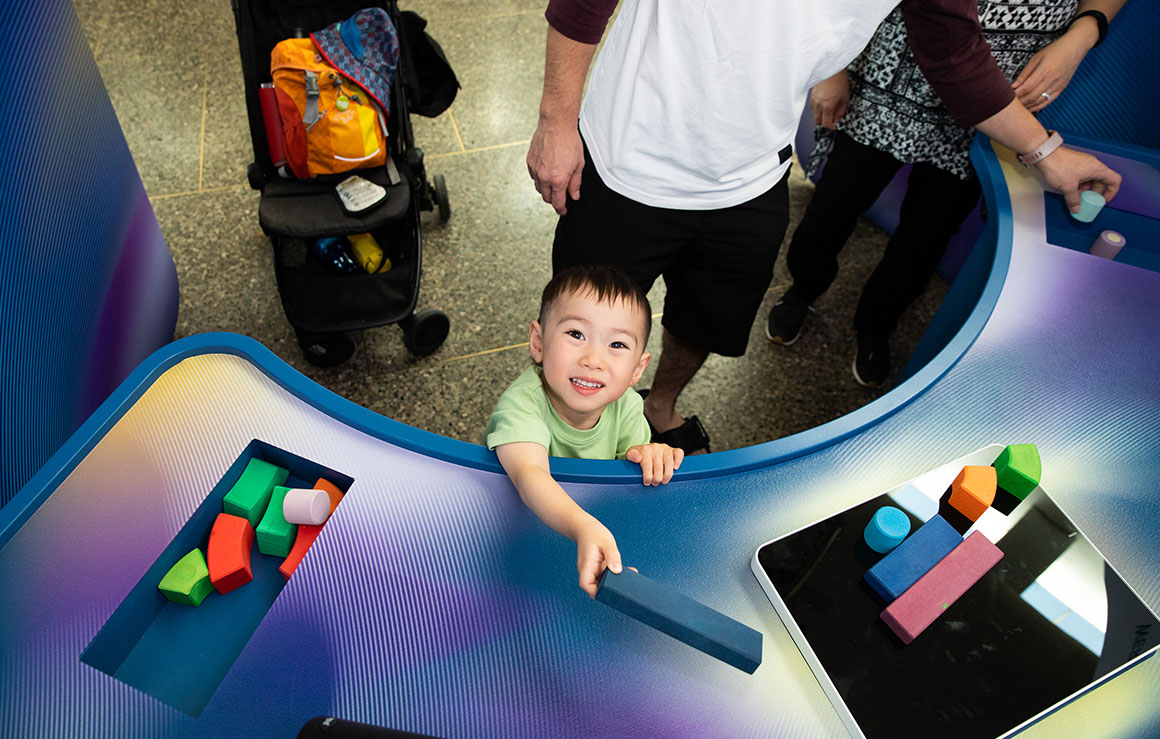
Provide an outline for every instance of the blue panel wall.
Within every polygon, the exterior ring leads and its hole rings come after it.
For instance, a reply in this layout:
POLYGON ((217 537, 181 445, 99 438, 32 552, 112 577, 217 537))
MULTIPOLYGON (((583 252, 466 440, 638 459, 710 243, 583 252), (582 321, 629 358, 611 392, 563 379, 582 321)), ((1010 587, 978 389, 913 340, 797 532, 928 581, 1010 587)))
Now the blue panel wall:
POLYGON ((0 15, 0 67, 10 71, 8 106, 0 121, 0 156, 5 160, 0 185, 0 461, 0 506, 5 504, 92 411, 143 358, 172 338, 177 312, 177 280, 173 264, 70 0, 40 0, 32 3, 10 3, 0 15))

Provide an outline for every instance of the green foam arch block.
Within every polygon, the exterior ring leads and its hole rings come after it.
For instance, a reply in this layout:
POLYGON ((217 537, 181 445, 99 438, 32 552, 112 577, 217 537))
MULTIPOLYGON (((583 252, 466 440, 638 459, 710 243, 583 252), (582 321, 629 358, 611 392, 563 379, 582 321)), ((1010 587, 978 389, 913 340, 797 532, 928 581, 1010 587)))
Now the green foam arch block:
POLYGON ((257 545, 260 553, 283 558, 289 555, 297 535, 297 525, 286 521, 283 514, 283 504, 285 496, 290 488, 279 485, 274 488, 264 515, 256 530, 257 545))
POLYGON ((287 470, 260 459, 252 458, 237 481, 223 499, 223 512, 232 515, 247 519, 252 527, 257 527, 267 509, 274 488, 285 482, 289 474, 287 470))
POLYGON ((158 588, 165 597, 174 602, 192 606, 199 606, 206 596, 214 589, 209 577, 208 566, 204 555, 200 549, 195 548, 174 564, 162 579, 158 588))

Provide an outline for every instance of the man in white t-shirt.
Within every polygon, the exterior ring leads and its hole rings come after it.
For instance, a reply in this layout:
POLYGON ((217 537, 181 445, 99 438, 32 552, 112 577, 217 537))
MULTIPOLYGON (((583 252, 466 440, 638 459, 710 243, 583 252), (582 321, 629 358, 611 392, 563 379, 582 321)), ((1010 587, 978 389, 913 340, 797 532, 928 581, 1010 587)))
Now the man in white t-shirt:
MULTIPOLYGON (((806 4, 769 0, 625 0, 597 60, 581 108, 581 90, 596 47, 618 0, 549 0, 546 73, 539 122, 526 160, 539 193, 561 214, 552 253, 554 272, 582 262, 607 262, 623 267, 646 291, 661 274, 666 282, 662 352, 644 411, 658 441, 693 452, 708 449, 708 437, 698 420, 676 414, 676 399, 709 354, 743 355, 757 310, 772 278, 773 266, 788 223, 788 177, 792 141, 809 88, 845 66, 858 55, 897 0, 815 0, 806 4)), ((1038 163, 1039 172, 1078 209, 1081 183, 1114 196, 1120 177, 1092 157, 1059 146, 1017 100, 980 34, 975 0, 904 0, 901 5, 919 65, 961 125, 974 126, 1038 163)))

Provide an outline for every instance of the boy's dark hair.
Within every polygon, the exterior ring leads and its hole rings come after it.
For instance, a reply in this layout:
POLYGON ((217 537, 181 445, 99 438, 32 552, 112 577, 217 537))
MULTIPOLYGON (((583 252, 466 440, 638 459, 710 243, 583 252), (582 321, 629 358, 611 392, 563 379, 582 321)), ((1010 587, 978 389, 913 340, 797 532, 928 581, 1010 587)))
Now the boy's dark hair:
POLYGON ((613 304, 620 300, 640 310, 644 316, 644 329, 641 349, 647 342, 651 331, 652 315, 650 303, 638 284, 619 267, 605 264, 581 264, 563 270, 555 275, 544 289, 542 294, 539 321, 543 324, 553 304, 563 295, 593 293, 598 302, 613 304))

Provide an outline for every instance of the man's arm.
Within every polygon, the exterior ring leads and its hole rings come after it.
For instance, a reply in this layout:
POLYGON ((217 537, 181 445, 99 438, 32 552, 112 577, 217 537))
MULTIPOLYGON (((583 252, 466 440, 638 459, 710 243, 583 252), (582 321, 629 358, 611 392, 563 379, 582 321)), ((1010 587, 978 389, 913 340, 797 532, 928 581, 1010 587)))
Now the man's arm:
POLYGON ((595 49, 595 45, 581 43, 568 38, 550 26, 548 30, 544 84, 537 127, 531 141, 526 160, 529 174, 544 201, 550 203, 559 214, 565 214, 567 195, 578 200, 580 193, 581 175, 584 164, 583 148, 578 129, 578 117, 584 81, 595 49))
POLYGON ((584 165, 583 148, 577 125, 584 82, 597 45, 618 0, 598 0, 587 2, 576 0, 551 0, 545 14, 549 22, 546 45, 544 83, 537 126, 531 141, 526 161, 529 173, 544 201, 550 203, 560 215, 565 214, 567 195, 577 200, 580 196, 581 174, 584 165))
POLYGON ((582 509, 550 475, 547 451, 542 445, 532 442, 514 442, 496 447, 497 457, 527 506, 546 524, 559 533, 575 541, 577 545, 577 565, 580 586, 591 597, 595 597, 598 580, 605 566, 617 574, 622 570, 621 559, 612 534, 595 518, 582 509))
MULTIPOLYGON (((972 126, 1018 153, 1029 153, 1048 139, 1048 132, 1019 101, 995 62, 982 36, 977 14, 976 0, 905 0, 901 6, 911 48, 923 72, 957 122, 964 127, 972 126)), ((1096 189, 1110 200, 1119 188, 1120 176, 1089 155, 1061 147, 1035 165, 1049 185, 1063 194, 1072 212, 1078 212, 1082 189, 1096 189)))

